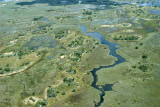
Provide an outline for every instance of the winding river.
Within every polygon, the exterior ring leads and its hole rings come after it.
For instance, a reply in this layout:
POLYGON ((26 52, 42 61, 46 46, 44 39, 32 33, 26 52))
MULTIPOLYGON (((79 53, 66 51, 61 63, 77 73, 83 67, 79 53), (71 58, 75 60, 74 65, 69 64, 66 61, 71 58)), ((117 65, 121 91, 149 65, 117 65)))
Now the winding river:
MULTIPOLYGON (((98 80, 98 76, 97 76, 96 72, 104 68, 110 68, 115 66, 121 63, 125 62, 125 59, 121 57, 121 56, 116 53, 116 50, 120 48, 116 48, 119 47, 120 47, 120 45, 116 43, 112 43, 106 40, 105 37, 104 37, 98 32, 93 32, 89 33, 87 32, 87 28, 85 26, 81 26, 81 29, 85 35, 89 36, 93 36, 92 37, 101 41, 101 45, 102 44, 108 45, 109 49, 110 50, 109 55, 113 55, 112 56, 117 58, 117 59, 114 64, 106 66, 101 66, 98 68, 94 68, 91 72, 94 79, 91 85, 93 87, 101 92, 100 96, 100 100, 96 105, 95 103, 95 107, 98 107, 103 103, 104 99, 103 97, 105 96, 105 91, 112 91, 112 88, 115 83, 113 84, 97 85, 96 84, 98 80)), ((50 23, 50 20, 49 20, 46 18, 45 17, 44 21, 49 21, 50 23)), ((52 25, 54 22, 52 23, 51 21, 52 25)))
POLYGON ((97 81, 98 81, 98 77, 96 73, 97 71, 102 69, 105 68, 110 68, 115 66, 121 63, 125 62, 125 59, 120 56, 116 53, 116 51, 118 48, 116 47, 121 45, 114 43, 112 43, 108 41, 98 32, 93 32, 89 33, 87 32, 87 28, 85 26, 81 26, 81 29, 85 35, 90 36, 91 36, 96 39, 99 39, 101 42, 101 44, 104 44, 109 46, 110 53, 108 54, 111 55, 117 58, 117 62, 116 60, 115 63, 112 65, 105 66, 101 66, 98 68, 94 68, 91 72, 92 74, 94 79, 91 85, 91 86, 100 91, 101 91, 100 97, 100 101, 96 104, 95 103, 95 107, 98 107, 103 103, 104 99, 103 97, 105 96, 105 91, 112 91, 112 86, 115 84, 109 84, 103 85, 99 86, 101 85, 96 85, 97 81))

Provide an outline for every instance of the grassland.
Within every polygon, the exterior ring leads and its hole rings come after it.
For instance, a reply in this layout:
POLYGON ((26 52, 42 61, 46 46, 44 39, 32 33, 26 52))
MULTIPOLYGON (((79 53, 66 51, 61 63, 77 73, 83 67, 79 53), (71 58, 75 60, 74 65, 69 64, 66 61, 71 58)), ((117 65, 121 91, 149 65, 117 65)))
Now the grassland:
POLYGON ((80 25, 84 25, 88 28, 88 32, 100 32, 107 40, 121 44, 123 47, 116 52, 127 60, 125 63, 118 65, 113 68, 103 69, 97 72, 98 78, 98 85, 112 84, 116 83, 113 87, 113 91, 106 92, 102 106, 115 107, 123 107, 129 105, 139 107, 146 106, 159 106, 159 91, 158 93, 159 85, 159 46, 160 41, 159 36, 159 16, 155 15, 151 15, 146 11, 149 9, 153 9, 156 7, 138 7, 134 5, 132 7, 127 5, 123 6, 111 6, 101 9, 100 6, 92 4, 78 4, 53 6, 46 4, 23 5, 25 6, 16 5, 14 2, 0 7, 0 72, 3 77, 0 77, 0 96, 2 96, 0 100, 0 106, 5 107, 30 107, 35 106, 39 107, 41 105, 51 107, 69 107, 73 106, 78 107, 93 107, 96 103, 100 101, 99 94, 101 92, 90 86, 93 80, 91 73, 89 71, 100 66, 112 65, 117 59, 109 55, 109 47, 101 44, 100 41, 91 37, 84 35, 80 28, 80 25), (5 76, 6 75, 16 72, 16 75, 5 76), (15 71, 23 71, 19 73, 15 71), (149 103, 151 100, 153 104, 149 103))
MULTIPOLYGON (((109 51, 108 47, 99 44, 101 42, 90 37, 85 36, 80 30, 80 26, 75 25, 76 21, 69 21, 76 17, 77 15, 76 11, 71 11, 67 10, 68 14, 63 14, 67 12, 60 6, 55 7, 54 11, 47 11, 52 9, 52 7, 46 5, 28 6, 23 6, 23 7, 14 5, 14 3, 10 3, 2 8, 1 17, 2 22, 1 23, 2 28, 1 31, 1 61, 0 59, 2 70, 3 70, 7 67, 11 69, 11 70, 7 72, 3 72, 4 76, 8 73, 13 73, 19 69, 25 71, 11 76, 2 77, 0 78, 1 84, 1 93, 4 97, 1 100, 1 106, 9 106, 14 105, 15 107, 20 106, 35 106, 46 105, 51 106, 55 105, 68 106, 72 105, 79 106, 80 101, 82 106, 94 106, 94 102, 99 102, 99 91, 91 87, 92 77, 89 71, 94 68, 103 65, 108 65, 113 63, 116 59, 108 55, 109 51), (49 18, 47 19, 56 23, 52 24, 48 21, 44 21, 44 18, 49 18), (41 56, 45 50, 45 54, 41 60, 38 60, 41 56), (49 91, 51 86, 54 90, 59 90, 54 92, 53 90, 49 91), (30 66, 27 68, 23 70, 24 66, 30 66), (8 30, 8 26, 11 26, 12 29, 8 30), (67 80, 70 78, 74 79, 74 81, 67 80), (15 6, 15 9, 10 8, 15 6), (36 61, 36 63, 30 63, 36 61), (48 92, 51 94, 48 96, 48 92), (54 15, 58 15, 54 17, 54 15)), ((69 9, 73 6, 64 7, 69 9)), ((83 8, 79 9, 80 12, 83 8)))
POLYGON ((160 87, 159 80, 159 76, 160 74, 158 68, 159 70, 159 50, 158 52, 159 47, 154 45, 159 43, 159 39, 155 41, 155 38, 159 37, 157 33, 149 33, 146 38, 140 41, 127 43, 126 41, 127 46, 126 46, 122 48, 117 51, 122 57, 125 57, 127 62, 116 66, 114 68, 104 69, 101 70, 97 72, 98 77, 99 75, 98 83, 96 84, 101 85, 108 84, 112 84, 117 83, 112 87, 113 91, 107 92, 106 91, 106 96, 103 98, 105 99, 103 105, 102 103, 102 107, 108 106, 109 107, 115 107, 113 106, 119 107, 123 107, 129 105, 132 107, 141 107, 143 106, 148 107, 155 106, 159 106, 159 97, 160 93, 158 91, 158 87, 160 87), (151 101, 153 103, 148 103, 151 101))

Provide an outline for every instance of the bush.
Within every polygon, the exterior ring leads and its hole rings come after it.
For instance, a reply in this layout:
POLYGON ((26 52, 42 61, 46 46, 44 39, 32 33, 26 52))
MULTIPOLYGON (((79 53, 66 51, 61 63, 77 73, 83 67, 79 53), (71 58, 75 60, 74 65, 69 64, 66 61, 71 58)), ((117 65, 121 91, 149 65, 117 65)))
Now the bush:
POLYGON ((20 57, 24 55, 24 52, 23 51, 19 51, 18 54, 19 58, 20 57))
POLYGON ((3 74, 3 71, 0 70, 0 74, 3 74))
POLYGON ((62 95, 65 95, 67 93, 64 91, 63 90, 62 95))
POLYGON ((40 100, 36 103, 35 107, 47 107, 48 102, 46 100, 40 101, 40 100))
POLYGON ((143 43, 138 44, 141 45, 143 45, 143 43))
POLYGON ((72 67, 65 72, 67 72, 72 74, 76 74, 77 73, 76 70, 72 69, 72 67))
POLYGON ((24 64, 23 62, 21 66, 25 66, 29 64, 31 62, 24 62, 24 64))
POLYGON ((134 36, 129 37, 125 37, 119 36, 121 37, 115 37, 112 39, 117 40, 138 40, 138 37, 134 36))
POLYGON ((9 72, 10 71, 10 67, 9 69, 8 67, 4 69, 4 71, 9 72))
POLYGON ((145 59, 147 58, 147 55, 142 55, 142 58, 145 59))
POLYGON ((134 66, 133 64, 132 68, 136 68, 135 64, 134 66))
POLYGON ((30 101, 31 99, 34 103, 35 101, 36 100, 31 97, 29 99, 30 101))
POLYGON ((83 15, 92 15, 92 12, 90 11, 87 11, 83 12, 83 15))
POLYGON ((43 17, 41 15, 40 17, 36 17, 32 20, 35 21, 42 20, 43 17))
POLYGON ((68 43, 68 47, 76 47, 80 45, 83 45, 84 39, 84 37, 79 37, 73 41, 69 44, 68 43))
POLYGON ((81 58, 81 53, 78 52, 74 52, 74 56, 78 57, 76 58, 81 58))
POLYGON ((53 87, 49 87, 47 91, 47 97, 56 97, 58 95, 59 91, 56 91, 58 90, 53 87))
POLYGON ((71 91, 74 92, 76 91, 75 88, 71 91))
POLYGON ((73 82, 74 80, 74 78, 69 78, 65 77, 63 80, 63 82, 68 83, 68 84, 73 82))
POLYGON ((60 31, 56 31, 55 34, 56 35, 55 38, 60 39, 66 36, 67 35, 67 31, 65 30, 58 30, 60 31))
POLYGON ((148 69, 149 68, 145 65, 140 65, 139 68, 141 70, 144 72, 146 72, 148 69))

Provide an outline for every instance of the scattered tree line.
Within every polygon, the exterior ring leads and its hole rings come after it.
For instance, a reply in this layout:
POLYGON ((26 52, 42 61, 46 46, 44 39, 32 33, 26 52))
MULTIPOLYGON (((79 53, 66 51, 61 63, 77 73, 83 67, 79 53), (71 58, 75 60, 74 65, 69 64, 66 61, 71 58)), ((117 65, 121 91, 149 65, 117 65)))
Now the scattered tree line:
POLYGON ((138 40, 138 37, 137 36, 125 37, 119 36, 121 37, 115 37, 112 39, 117 40, 138 40))

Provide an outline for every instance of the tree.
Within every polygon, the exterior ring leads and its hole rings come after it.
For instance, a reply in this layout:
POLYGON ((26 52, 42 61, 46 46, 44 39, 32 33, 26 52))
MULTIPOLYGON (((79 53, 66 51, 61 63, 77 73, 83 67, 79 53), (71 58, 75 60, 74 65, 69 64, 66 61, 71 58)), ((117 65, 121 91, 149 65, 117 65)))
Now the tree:
POLYGON ((4 71, 9 72, 10 71, 10 67, 9 69, 8 67, 4 69, 4 71))
POLYGON ((145 65, 140 65, 139 68, 141 70, 144 72, 146 72, 148 69, 149 68, 145 65))
POLYGON ((65 95, 67 93, 64 91, 63 90, 62 95, 65 95))
POLYGON ((71 91, 74 92, 76 91, 75 88, 71 91))
POLYGON ((147 55, 142 55, 142 58, 145 59, 147 58, 147 55))
POLYGON ((37 101, 36 105, 34 106, 37 107, 47 107, 48 102, 45 100, 39 101, 41 100, 37 101))
POLYGON ((0 74, 3 74, 3 72, 4 71, 0 70, 0 74))
POLYGON ((56 97, 58 95, 59 91, 56 91, 58 90, 53 87, 49 87, 47 91, 47 97, 56 97))

